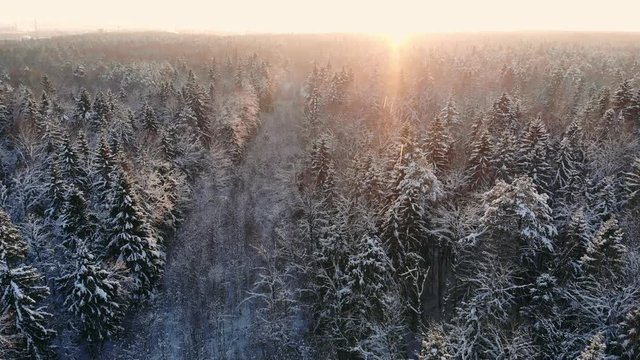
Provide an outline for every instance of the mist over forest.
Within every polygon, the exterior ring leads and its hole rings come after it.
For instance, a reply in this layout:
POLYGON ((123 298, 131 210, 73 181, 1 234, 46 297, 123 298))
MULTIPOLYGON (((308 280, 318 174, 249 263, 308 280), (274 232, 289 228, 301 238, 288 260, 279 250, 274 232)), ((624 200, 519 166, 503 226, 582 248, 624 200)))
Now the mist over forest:
POLYGON ((0 359, 406 359, 439 360, 529 359, 640 360, 640 34, 629 33, 532 32, 520 33, 430 34, 401 38, 348 34, 214 35, 154 32, 106 33, 0 40, 0 359))

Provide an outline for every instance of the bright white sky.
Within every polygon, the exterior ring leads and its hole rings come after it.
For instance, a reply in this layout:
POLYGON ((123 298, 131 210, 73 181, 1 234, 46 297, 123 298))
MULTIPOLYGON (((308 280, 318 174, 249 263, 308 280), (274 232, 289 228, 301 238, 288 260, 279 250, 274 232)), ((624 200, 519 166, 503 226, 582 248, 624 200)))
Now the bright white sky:
POLYGON ((199 30, 233 32, 366 32, 393 33, 463 31, 565 30, 616 31, 640 31, 640 0, 468 0, 315 0, 71 0, 0 0, 0 25, 17 25, 22 29, 33 29, 35 18, 40 29, 119 29, 199 30))

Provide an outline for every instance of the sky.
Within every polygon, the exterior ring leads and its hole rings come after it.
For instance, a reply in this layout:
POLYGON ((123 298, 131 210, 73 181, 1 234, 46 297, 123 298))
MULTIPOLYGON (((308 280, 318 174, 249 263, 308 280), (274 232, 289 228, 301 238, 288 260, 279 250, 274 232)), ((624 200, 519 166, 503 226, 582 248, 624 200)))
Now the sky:
POLYGON ((370 32, 395 34, 399 33, 540 30, 583 31, 617 31, 640 32, 640 0, 537 0, 533 1, 511 0, 391 0, 387 1, 369 0, 159 0, 0 0, 0 25, 16 25, 23 30, 33 30, 35 22, 39 29, 82 30, 139 30, 206 31, 240 33, 253 32, 281 33, 300 32, 370 32))

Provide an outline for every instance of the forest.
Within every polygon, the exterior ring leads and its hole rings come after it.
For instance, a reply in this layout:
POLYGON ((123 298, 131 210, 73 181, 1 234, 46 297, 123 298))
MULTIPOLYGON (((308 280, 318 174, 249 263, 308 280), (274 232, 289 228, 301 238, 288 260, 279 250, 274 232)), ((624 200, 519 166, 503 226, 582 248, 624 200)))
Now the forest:
POLYGON ((640 360, 640 35, 617 33, 497 33, 416 35, 401 45, 370 34, 203 35, 156 32, 102 33, 0 41, 0 359, 405 359, 438 360, 531 359, 640 360))

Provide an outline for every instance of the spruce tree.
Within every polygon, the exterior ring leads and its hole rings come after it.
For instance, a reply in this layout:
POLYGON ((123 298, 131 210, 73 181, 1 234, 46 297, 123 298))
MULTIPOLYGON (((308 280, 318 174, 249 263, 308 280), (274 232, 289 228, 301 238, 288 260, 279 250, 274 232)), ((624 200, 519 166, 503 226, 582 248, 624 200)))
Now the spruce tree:
POLYGON ((624 256, 626 252, 626 248, 623 244, 623 233, 619 226, 618 221, 613 217, 604 223, 587 244, 586 250, 580 261, 583 268, 587 273, 596 277, 596 278, 612 276, 618 276, 624 264, 624 256))
POLYGON ((518 153, 519 155, 518 142, 516 136, 512 128, 508 127, 503 130, 495 141, 493 148, 491 163, 492 165, 492 170, 496 178, 505 181, 511 181, 518 172, 517 163, 518 153))
POLYGON ((427 157, 434 165, 437 170, 442 171, 448 169, 450 166, 450 153, 452 145, 452 140, 450 135, 448 126, 444 119, 439 117, 435 118, 427 132, 425 140, 424 140, 427 157))
POLYGON ((487 129, 483 127, 478 133, 472 144, 472 150, 469 162, 469 170, 471 174, 474 187, 483 187, 489 185, 491 181, 492 157, 491 157, 493 149, 491 139, 487 129))
POLYGON ((46 307, 42 306, 42 301, 49 296, 49 288, 44 285, 44 278, 35 267, 23 265, 10 268, 4 261, 0 261, 0 290, 2 294, 0 301, 1 317, 7 320, 7 334, 15 338, 17 343, 12 358, 19 359, 48 359, 51 354, 50 343, 56 332, 47 326, 48 320, 53 316, 46 311, 46 307))
POLYGON ((145 102, 142 109, 141 122, 143 129, 148 132, 154 134, 159 130, 159 124, 155 112, 147 102, 145 102))
POLYGON ((585 349, 581 353, 577 359, 578 360, 605 360, 605 355, 606 345, 602 334, 598 333, 591 338, 589 343, 585 349))
POLYGON ((629 172, 624 173, 624 187, 626 199, 630 205, 635 206, 639 203, 640 197, 640 157, 633 158, 634 159, 629 172))
POLYGON ((19 231, 12 222, 8 214, 4 210, 0 209, 0 261, 12 261, 26 256, 27 250, 27 245, 19 231))
POLYGON ((522 265, 531 268, 537 267, 543 259, 554 253, 554 239, 557 234, 557 230, 553 223, 551 208, 547 205, 548 197, 545 193, 539 193, 534 184, 532 179, 526 176, 517 177, 511 184, 498 180, 493 188, 483 195, 485 209, 481 221, 482 226, 492 236, 491 243, 495 252, 508 259, 518 259, 522 265))
POLYGON ((549 191, 552 179, 552 169, 549 163, 548 157, 550 152, 549 135, 545 125, 540 116, 530 121, 530 122, 521 140, 521 144, 518 159, 518 165, 521 173, 527 174, 534 182, 538 186, 545 191, 549 191))
POLYGON ((76 151, 70 141, 66 133, 62 140, 59 156, 58 157, 60 173, 66 182, 74 184, 84 191, 87 191, 87 173, 85 167, 81 163, 76 151))
POLYGON ((67 238, 63 241, 63 245, 72 250, 76 249, 78 240, 86 240, 91 236, 93 219, 87 207, 87 202, 82 191, 72 184, 67 190, 66 199, 62 210, 61 219, 61 227, 67 238))
POLYGON ((81 88, 80 92, 78 96, 75 101, 75 107, 74 116, 75 120, 81 123, 88 119, 88 115, 91 110, 91 101, 88 93, 85 88, 81 88))
POLYGON ((628 312, 624 320, 620 325, 620 332, 618 339, 622 349, 621 360, 627 360, 638 359, 640 356, 640 306, 628 312))
POLYGON ((76 317, 80 324, 80 335, 91 344, 101 344, 121 329, 120 324, 123 316, 124 308, 119 284, 112 273, 104 268, 87 250, 80 249, 72 272, 64 276, 60 280, 63 284, 63 289, 67 295, 64 304, 76 317))
POLYGON ((107 250, 109 257, 125 264, 133 279, 135 293, 145 297, 151 292, 154 281, 158 277, 163 260, 163 254, 158 248, 157 240, 151 229, 144 219, 143 214, 138 205, 129 181, 122 170, 117 173, 112 190, 112 202, 110 208, 109 224, 107 225, 109 240, 107 250))

